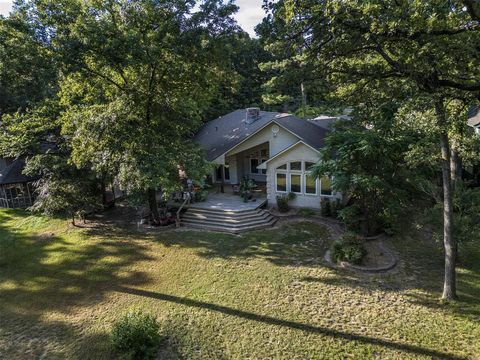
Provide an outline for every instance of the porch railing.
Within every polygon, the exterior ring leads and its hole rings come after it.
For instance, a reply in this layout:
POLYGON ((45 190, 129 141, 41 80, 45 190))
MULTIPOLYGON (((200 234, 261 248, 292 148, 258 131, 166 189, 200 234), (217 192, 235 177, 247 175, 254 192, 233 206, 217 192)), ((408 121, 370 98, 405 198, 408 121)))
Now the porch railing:
POLYGON ((186 204, 190 202, 191 196, 189 192, 185 192, 185 198, 179 209, 177 210, 176 215, 176 227, 180 227, 180 215, 182 210, 186 204))

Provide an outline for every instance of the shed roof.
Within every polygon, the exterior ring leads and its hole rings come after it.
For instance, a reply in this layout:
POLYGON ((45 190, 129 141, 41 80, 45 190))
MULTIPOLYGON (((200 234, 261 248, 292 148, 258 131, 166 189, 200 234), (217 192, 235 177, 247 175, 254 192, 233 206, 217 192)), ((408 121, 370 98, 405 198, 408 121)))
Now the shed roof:
POLYGON ((258 119, 252 123, 246 124, 246 109, 239 109, 220 117, 205 124, 194 137, 194 141, 203 147, 206 151, 208 161, 212 161, 227 152, 234 147, 263 128, 270 123, 275 123, 291 132, 313 148, 318 149, 324 145, 324 139, 328 130, 313 123, 285 113, 261 111, 258 119))
POLYGON ((480 125, 480 107, 475 106, 470 109, 468 115, 468 125, 475 127, 480 125))
POLYGON ((15 160, 3 170, 0 174, 0 185, 4 185, 18 183, 23 183, 35 180, 34 179, 23 174, 23 170, 25 166, 25 160, 22 158, 20 158, 15 160))

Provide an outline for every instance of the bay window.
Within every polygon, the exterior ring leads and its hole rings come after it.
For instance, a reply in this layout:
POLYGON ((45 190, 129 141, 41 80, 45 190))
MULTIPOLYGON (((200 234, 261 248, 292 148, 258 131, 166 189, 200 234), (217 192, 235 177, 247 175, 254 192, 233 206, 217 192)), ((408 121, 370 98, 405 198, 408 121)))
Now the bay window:
POLYGON ((291 192, 299 194, 314 196, 332 196, 333 192, 331 184, 331 179, 325 176, 320 179, 311 176, 311 168, 316 164, 312 162, 294 161, 279 165, 275 171, 275 188, 277 192, 291 192))

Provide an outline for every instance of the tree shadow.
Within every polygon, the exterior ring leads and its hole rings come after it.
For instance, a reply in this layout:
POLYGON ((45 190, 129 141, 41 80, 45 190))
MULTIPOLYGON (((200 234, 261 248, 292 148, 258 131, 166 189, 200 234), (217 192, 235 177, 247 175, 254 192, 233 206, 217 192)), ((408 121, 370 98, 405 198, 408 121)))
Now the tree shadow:
POLYGON ((280 266, 314 266, 321 265, 323 257, 332 240, 325 226, 308 221, 291 224, 284 224, 280 227, 264 230, 255 231, 239 235, 199 231, 172 231, 167 235, 163 234, 155 236, 155 240, 168 247, 176 247, 196 249, 198 255, 205 258, 242 259, 260 258, 280 266))
POLYGON ((441 245, 416 234, 412 236, 398 236, 391 239, 389 244, 394 250, 397 257, 401 259, 400 263, 394 271, 383 274, 366 274, 356 271, 336 268, 332 268, 331 275, 323 277, 302 277, 300 281, 311 282, 318 282, 333 286, 349 287, 359 289, 368 293, 372 291, 381 291, 402 293, 411 303, 446 312, 452 312, 463 317, 473 320, 480 316, 480 250, 472 245, 460 247, 462 261, 459 265, 457 275, 458 301, 445 304, 440 301, 443 279, 444 260, 441 245))
POLYGON ((156 299, 162 301, 172 302, 177 304, 204 309, 240 318, 270 325, 282 327, 335 338, 383 347, 416 355, 422 355, 442 359, 465 359, 467 358, 419 346, 395 342, 351 333, 319 326, 315 326, 303 323, 280 319, 265 315, 248 312, 224 306, 182 297, 144 290, 124 286, 118 288, 117 291, 128 294, 156 299))
MULTIPOLYGON (((16 343, 20 341, 28 343, 56 343, 59 336, 68 343, 79 336, 80 330, 59 321, 48 320, 46 315, 51 313, 70 314, 80 308, 101 302, 112 289, 122 285, 138 285, 148 283, 149 277, 145 273, 122 270, 131 268, 134 263, 152 259, 147 253, 147 245, 114 237, 103 237, 93 238, 84 231, 77 229, 73 230, 64 222, 59 221, 57 228, 52 228, 46 220, 44 225, 40 216, 31 217, 27 212, 1 210, 0 215, 0 330, 7 343, 16 343), (31 329, 38 328, 38 332, 31 329), (14 221, 18 223, 8 223, 14 221)), ((55 358, 54 348, 47 356, 55 358)), ((28 350, 26 354, 38 350, 28 350)), ((0 358, 4 349, 0 351, 0 358)))

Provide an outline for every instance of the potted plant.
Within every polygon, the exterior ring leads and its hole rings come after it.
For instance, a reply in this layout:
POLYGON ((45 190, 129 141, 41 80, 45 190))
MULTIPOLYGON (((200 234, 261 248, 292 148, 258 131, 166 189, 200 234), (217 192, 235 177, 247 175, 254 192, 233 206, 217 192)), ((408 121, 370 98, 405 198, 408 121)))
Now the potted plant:
POLYGON ((251 194, 252 189, 255 188, 255 183, 253 180, 245 178, 244 177, 240 183, 240 193, 244 201, 244 202, 248 202, 252 195, 251 194))

